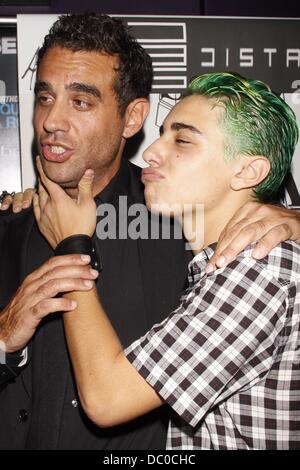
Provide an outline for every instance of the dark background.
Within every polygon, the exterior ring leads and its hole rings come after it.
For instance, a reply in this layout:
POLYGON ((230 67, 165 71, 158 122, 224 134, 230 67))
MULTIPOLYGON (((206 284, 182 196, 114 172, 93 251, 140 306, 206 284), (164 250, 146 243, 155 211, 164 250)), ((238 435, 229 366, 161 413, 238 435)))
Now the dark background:
POLYGON ((58 13, 88 11, 93 11, 111 14, 144 15, 144 14, 155 15, 206 15, 229 16, 253 16, 276 17, 300 17, 300 3, 296 0, 253 0, 249 1, 233 0, 128 0, 86 0, 84 3, 83 0, 0 0, 0 15, 14 15, 18 13, 58 13))

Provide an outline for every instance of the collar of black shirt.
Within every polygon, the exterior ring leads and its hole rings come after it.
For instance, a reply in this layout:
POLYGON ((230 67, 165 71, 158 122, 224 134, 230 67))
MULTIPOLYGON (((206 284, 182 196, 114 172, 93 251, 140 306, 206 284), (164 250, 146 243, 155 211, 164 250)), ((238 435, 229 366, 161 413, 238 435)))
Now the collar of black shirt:
MULTIPOLYGON (((133 171, 130 170, 134 168, 134 173, 136 174, 136 178, 137 182, 140 178, 141 169, 124 158, 122 158, 120 168, 108 184, 100 193, 96 195, 95 200, 97 206, 104 203, 113 203, 117 202, 119 196, 124 195, 130 195, 131 191, 130 190, 131 180, 133 171)), ((143 191, 142 183, 140 190, 143 191)))

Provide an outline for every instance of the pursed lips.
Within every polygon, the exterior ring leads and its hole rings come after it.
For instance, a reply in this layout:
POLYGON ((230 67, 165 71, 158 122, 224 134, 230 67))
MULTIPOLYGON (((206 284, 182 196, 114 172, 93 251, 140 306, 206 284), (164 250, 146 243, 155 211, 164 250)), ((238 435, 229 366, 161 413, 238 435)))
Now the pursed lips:
POLYGON ((165 178, 160 172, 152 168, 144 168, 142 171, 142 173, 141 177, 142 181, 157 181, 165 178))

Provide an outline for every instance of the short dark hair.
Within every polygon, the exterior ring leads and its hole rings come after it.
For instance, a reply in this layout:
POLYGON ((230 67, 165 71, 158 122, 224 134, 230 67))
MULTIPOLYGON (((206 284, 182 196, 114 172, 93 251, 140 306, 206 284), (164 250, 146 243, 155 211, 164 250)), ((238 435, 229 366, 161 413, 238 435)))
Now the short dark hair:
POLYGON ((52 26, 48 34, 45 36, 43 46, 39 49, 37 57, 37 67, 46 53, 51 48, 57 46, 69 49, 74 52, 81 51, 95 51, 104 52, 110 55, 117 55, 119 59, 119 66, 116 70, 117 76, 114 86, 121 114, 124 113, 129 103, 139 97, 148 98, 151 90, 153 76, 151 59, 149 55, 130 33, 128 27, 124 24, 122 20, 105 15, 92 13, 84 13, 82 14, 75 14, 61 15, 58 19, 52 26))

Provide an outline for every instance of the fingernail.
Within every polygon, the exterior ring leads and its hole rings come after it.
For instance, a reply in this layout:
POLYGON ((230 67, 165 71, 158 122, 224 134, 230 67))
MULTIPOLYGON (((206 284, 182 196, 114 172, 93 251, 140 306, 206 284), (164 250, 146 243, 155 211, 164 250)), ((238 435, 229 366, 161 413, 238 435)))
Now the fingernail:
POLYGON ((90 178, 94 177, 94 171, 92 169, 88 169, 87 171, 86 169, 85 176, 86 177, 90 178))
POLYGON ((208 274, 214 271, 214 269, 213 265, 209 263, 210 264, 207 264, 205 271, 207 274, 208 274))
POLYGON ((2 204, 1 207, 2 210, 4 210, 8 209, 9 205, 7 204, 2 204))
POLYGON ((30 204, 31 203, 27 201, 23 203, 22 206, 24 208, 28 208, 30 204))
POLYGON ((90 269, 90 273, 95 277, 97 277, 99 275, 98 271, 94 269, 90 269))
POLYGON ((74 309, 77 307, 77 302, 73 300, 71 302, 71 308, 74 309))
POLYGON ((13 208, 13 212, 20 212, 21 210, 21 206, 14 206, 13 208))
POLYGON ((258 249, 254 249, 252 255, 255 258, 259 258, 263 257, 264 254, 261 249, 257 248, 258 249))
POLYGON ((219 267, 223 267, 225 265, 226 261, 226 260, 225 256, 221 256, 217 258, 216 261, 216 265, 219 267))
POLYGON ((93 287, 94 284, 93 281, 89 280, 84 280, 84 285, 87 287, 93 287))
POLYGON ((91 259, 92 258, 88 255, 81 255, 81 260, 87 262, 89 262, 91 259))

